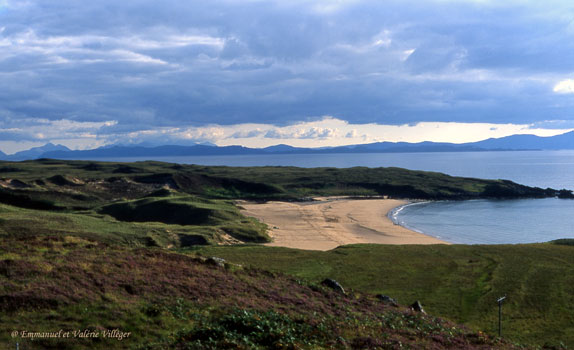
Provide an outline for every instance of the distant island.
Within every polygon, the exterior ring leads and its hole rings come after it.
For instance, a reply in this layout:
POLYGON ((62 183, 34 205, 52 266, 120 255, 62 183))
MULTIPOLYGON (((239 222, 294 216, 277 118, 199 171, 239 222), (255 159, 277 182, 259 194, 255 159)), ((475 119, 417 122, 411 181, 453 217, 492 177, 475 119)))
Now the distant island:
POLYGON ((493 138, 477 142, 457 144, 452 143, 422 142, 418 143, 396 142, 383 142, 323 148, 302 148, 285 145, 277 145, 264 148, 251 148, 240 146, 222 146, 198 144, 189 146, 175 145, 148 146, 138 145, 119 145, 106 146, 90 150, 71 150, 65 146, 49 143, 43 146, 33 148, 10 155, 0 152, 0 160, 10 160, 14 161, 44 158, 81 160, 86 159, 134 157, 198 156, 241 155, 296 154, 325 154, 348 153, 405 153, 428 152, 476 152, 499 151, 550 150, 563 150, 574 149, 574 131, 551 137, 543 137, 532 135, 516 135, 500 138, 493 138))

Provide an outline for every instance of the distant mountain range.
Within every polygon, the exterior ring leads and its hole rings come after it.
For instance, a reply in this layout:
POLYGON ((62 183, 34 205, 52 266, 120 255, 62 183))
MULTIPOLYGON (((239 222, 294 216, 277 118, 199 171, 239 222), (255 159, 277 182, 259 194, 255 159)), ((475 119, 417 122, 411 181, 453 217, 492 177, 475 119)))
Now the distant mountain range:
POLYGON ((39 147, 35 147, 28 150, 22 151, 16 153, 11 155, 7 155, 1 152, 0 153, 0 160, 14 160, 16 161, 33 159, 42 158, 45 153, 54 152, 75 152, 62 145, 55 145, 51 143, 48 143, 43 146, 39 147))
POLYGON ((73 151, 64 146, 49 143, 41 147, 37 147, 11 155, 0 152, 0 160, 22 160, 42 158, 71 159, 115 158, 130 157, 198 156, 277 154, 313 154, 336 153, 382 153, 439 152, 517 151, 522 150, 551 150, 574 149, 574 131, 551 137, 541 137, 533 135, 516 135, 494 139, 489 139, 477 142, 460 144, 427 142, 414 143, 398 142, 385 142, 325 148, 299 148, 286 145, 278 145, 265 148, 249 148, 241 146, 227 146, 195 145, 189 146, 169 145, 152 147, 139 145, 131 146, 124 145, 108 146, 90 150, 73 151))

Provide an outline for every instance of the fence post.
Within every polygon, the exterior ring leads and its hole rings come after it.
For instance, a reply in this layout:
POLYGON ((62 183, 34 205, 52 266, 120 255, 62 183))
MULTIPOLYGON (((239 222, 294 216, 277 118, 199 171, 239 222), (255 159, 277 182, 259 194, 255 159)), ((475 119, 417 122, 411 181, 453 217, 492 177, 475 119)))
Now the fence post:
POLYGON ((502 312, 501 313, 502 308, 502 304, 503 302, 506 298, 506 296, 504 296, 497 299, 497 300, 499 311, 498 329, 499 337, 501 336, 501 328, 502 328, 501 324, 502 312))

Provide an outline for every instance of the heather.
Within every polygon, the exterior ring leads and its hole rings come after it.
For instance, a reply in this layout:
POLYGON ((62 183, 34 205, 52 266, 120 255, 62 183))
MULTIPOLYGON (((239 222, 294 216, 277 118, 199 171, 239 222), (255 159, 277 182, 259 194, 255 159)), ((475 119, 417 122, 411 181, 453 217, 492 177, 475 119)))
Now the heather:
POLYGON ((344 295, 317 283, 309 283, 284 274, 227 263, 222 267, 211 264, 205 257, 184 255, 159 249, 141 248, 129 249, 68 236, 62 237, 44 236, 31 239, 7 239, 2 241, 0 267, 1 294, 0 305, 1 343, 13 345, 18 340, 22 348, 94 349, 119 348, 162 349, 166 348, 187 349, 290 349, 303 348, 328 349, 399 348, 403 346, 418 349, 458 349, 517 348, 510 343, 429 315, 415 312, 404 306, 385 304, 371 294, 351 290, 344 295), (13 339, 8 336, 13 329, 56 331, 60 329, 87 329, 91 331, 115 329, 131 333, 124 339, 13 339))

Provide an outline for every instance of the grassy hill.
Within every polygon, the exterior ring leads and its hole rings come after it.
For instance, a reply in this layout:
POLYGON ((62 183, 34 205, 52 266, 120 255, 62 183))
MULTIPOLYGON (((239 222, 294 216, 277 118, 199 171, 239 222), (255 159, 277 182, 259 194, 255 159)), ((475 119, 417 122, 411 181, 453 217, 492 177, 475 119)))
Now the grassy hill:
POLYGON ((513 344, 432 316, 414 312, 405 307, 385 304, 370 294, 352 291, 343 294, 320 284, 311 284, 283 274, 225 263, 220 267, 206 259, 147 248, 129 249, 69 236, 41 237, 3 239, 0 248, 0 343, 3 348, 14 348, 17 341, 22 349, 317 349, 392 349, 405 347, 415 349, 519 349, 513 344), (20 332, 60 332, 69 332, 69 338, 31 338, 20 332), (19 335, 11 337, 13 330, 20 331, 19 335))
POLYGON ((0 163, 0 345, 14 348, 15 339, 28 348, 221 349, 277 348, 286 349, 437 348, 517 348, 511 342, 495 339, 496 297, 507 294, 505 333, 513 341, 560 348, 560 341, 573 347, 574 276, 571 240, 558 245, 474 246, 346 246, 327 252, 309 252, 240 244, 269 241, 265 225, 242 215, 232 200, 299 200, 314 196, 337 195, 432 199, 507 198, 569 196, 571 192, 527 187, 503 180, 481 180, 393 168, 307 169, 288 167, 237 168, 183 165, 154 162, 127 163, 47 160, 0 163), (11 330, 29 331, 86 330, 98 333, 117 328, 133 334, 121 341, 107 338, 41 339, 10 338, 11 330), (381 303, 374 295, 380 293, 392 296, 404 306, 420 299, 431 317, 381 303), (337 294, 318 284, 326 277, 338 279, 349 292, 345 296, 337 294), (206 263, 204 256, 221 256, 243 267, 231 264, 219 269, 206 263), (468 325, 471 330, 434 317, 438 315, 468 325))
POLYGON ((353 168, 347 169, 325 168, 308 169, 289 167, 211 167, 153 162, 120 163, 110 162, 66 161, 43 159, 35 161, 15 162, 0 162, 0 211, 3 215, 0 225, 0 232, 9 235, 64 234, 70 231, 80 237, 135 246, 156 246, 174 248, 202 244, 249 242, 264 242, 269 240, 265 225, 242 215, 231 201, 235 199, 268 200, 300 200, 314 196, 337 195, 362 196, 385 196, 399 198, 445 199, 507 197, 542 197, 559 194, 557 190, 533 188, 501 180, 487 180, 453 177, 438 173, 414 171, 395 168, 353 168))
POLYGON ((498 245, 436 245, 432 246, 412 245, 399 246, 381 245, 356 245, 344 246, 327 252, 305 251, 292 249, 255 246, 202 248, 197 251, 204 255, 216 255, 246 266, 260 266, 273 271, 286 273, 311 282, 316 282, 328 277, 336 279, 344 286, 349 286, 358 291, 375 294, 380 293, 391 296, 403 304, 409 304, 418 299, 429 313, 462 323, 476 330, 481 330, 491 334, 497 334, 498 311, 496 299, 506 294, 507 300, 503 306, 503 332, 505 337, 521 343, 558 346, 562 343, 574 348, 574 247, 571 240, 561 240, 556 244, 498 245))
MULTIPOLYGON (((440 173, 408 170, 397 168, 367 168, 363 167, 345 168, 247 167, 217 167, 173 164, 150 161, 131 163, 43 160, 20 162, 0 162, 0 178, 4 179, 4 194, 15 191, 32 195, 37 199, 51 201, 53 205, 64 205, 68 207, 88 207, 116 198, 136 198, 162 188, 168 188, 182 192, 212 198, 237 199, 287 199, 294 200, 309 196, 338 195, 354 195, 387 196, 399 198, 446 199, 547 197, 562 194, 558 190, 529 187, 504 180, 486 180, 448 176, 440 173)), ((567 196, 567 191, 561 195, 567 196)))

